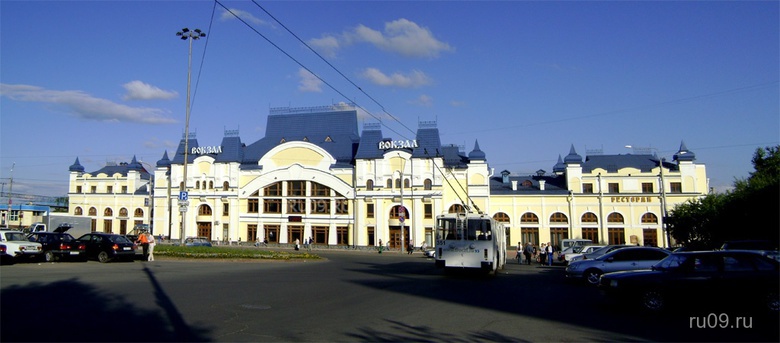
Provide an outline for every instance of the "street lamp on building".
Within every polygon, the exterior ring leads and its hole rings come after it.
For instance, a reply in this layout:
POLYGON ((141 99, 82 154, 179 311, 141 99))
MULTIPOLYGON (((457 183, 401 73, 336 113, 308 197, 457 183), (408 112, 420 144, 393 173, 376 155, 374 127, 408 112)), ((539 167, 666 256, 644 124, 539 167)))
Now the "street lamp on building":
MULTIPOLYGON (((185 143, 183 169, 183 188, 181 191, 186 193, 187 185, 186 186, 187 181, 188 147, 189 135, 190 103, 191 72, 192 56, 192 41, 206 36, 206 34, 199 29, 191 31, 187 28, 184 28, 175 34, 183 40, 189 40, 188 64, 187 83, 186 108, 185 133, 185 143)), ((180 238, 182 246, 184 244, 186 229, 186 218, 187 206, 186 204, 181 207, 182 219, 180 238)))
MULTIPOLYGON (((670 234, 666 225, 666 220, 668 216, 666 201, 666 199, 664 169, 665 157, 660 157, 658 162, 660 170, 660 189, 661 211, 662 217, 660 222, 662 229, 664 232, 664 247, 669 247, 670 243, 670 234)), ((646 148, 638 148, 636 149, 648 150, 652 151, 653 149, 657 153, 660 151, 656 148, 648 147, 646 148)), ((626 145, 624 148, 633 149, 633 145, 626 145)))

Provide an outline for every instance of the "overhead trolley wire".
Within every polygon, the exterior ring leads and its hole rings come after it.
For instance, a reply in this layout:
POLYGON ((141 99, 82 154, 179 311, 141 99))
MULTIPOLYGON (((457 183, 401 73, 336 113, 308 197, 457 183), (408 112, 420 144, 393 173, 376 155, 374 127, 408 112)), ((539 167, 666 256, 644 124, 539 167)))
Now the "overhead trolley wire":
POLYGON ((351 99, 334 86, 315 73, 301 62, 287 52, 268 38, 223 4, 218 0, 214 2, 218 4, 224 9, 244 24, 262 38, 297 64, 302 68, 311 74, 345 99, 352 101, 355 105, 357 107, 364 111, 379 121, 381 125, 386 127, 386 128, 402 137, 407 138, 406 136, 396 131, 392 128, 384 124, 381 119, 354 101, 350 100, 351 99))
POLYGON ((415 134, 415 132, 386 110, 383 105, 354 82, 331 63, 297 35, 262 6, 254 0, 251 1, 262 10, 277 23, 281 26, 289 33, 335 71, 378 106, 382 109, 382 111, 395 121, 413 134, 415 134))

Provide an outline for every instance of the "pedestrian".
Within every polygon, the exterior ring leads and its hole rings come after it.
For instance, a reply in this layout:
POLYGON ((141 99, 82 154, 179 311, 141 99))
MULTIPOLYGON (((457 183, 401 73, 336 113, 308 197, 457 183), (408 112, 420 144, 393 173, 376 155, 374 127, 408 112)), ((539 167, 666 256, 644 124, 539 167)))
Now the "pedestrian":
POLYGON ((294 242, 294 248, 297 252, 298 251, 300 247, 299 246, 300 242, 298 238, 296 238, 294 242))
POLYGON ((520 257, 522 245, 521 246, 521 242, 518 242, 516 246, 516 254, 515 258, 519 264, 522 262, 520 257))
POLYGON ((413 241, 411 240, 410 239, 407 248, 407 250, 408 254, 412 254, 414 249, 413 241))
POLYGON ((539 259, 540 265, 544 265, 546 262, 546 256, 547 252, 546 245, 543 243, 542 242, 540 249, 539 255, 539 259))
POLYGON ((308 238, 307 250, 310 252, 312 251, 312 248, 313 238, 311 237, 308 238))
POLYGON ((148 256, 147 261, 154 261, 154 255, 153 257, 154 248, 156 243, 155 239, 153 235, 149 233, 145 234, 148 235, 148 256))
POLYGON ((527 265, 531 265, 531 259, 534 253, 534 249, 531 243, 527 242, 525 247, 523 251, 524 257, 525 255, 525 260, 527 265))
POLYGON ((547 252, 548 266, 552 266, 553 264, 553 257, 554 249, 550 242, 548 242, 547 245, 547 252))
POLYGON ((378 253, 381 254, 383 250, 384 247, 381 239, 379 239, 378 246, 378 253))
POLYGON ((136 243, 141 245, 143 253, 143 258, 144 260, 148 260, 148 250, 149 248, 148 237, 145 232, 141 232, 143 233, 140 233, 136 241, 136 243))

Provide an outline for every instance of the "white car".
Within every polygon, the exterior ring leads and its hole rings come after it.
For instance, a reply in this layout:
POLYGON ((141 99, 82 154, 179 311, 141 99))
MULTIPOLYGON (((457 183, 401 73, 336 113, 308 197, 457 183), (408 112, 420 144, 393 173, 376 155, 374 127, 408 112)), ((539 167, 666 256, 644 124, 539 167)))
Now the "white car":
POLYGON ((604 247, 604 245, 591 245, 583 247, 578 252, 566 253, 564 256, 566 263, 570 263, 573 259, 579 256, 586 254, 591 253, 600 248, 604 247))
POLYGON ((433 249, 427 249, 429 250, 425 250, 423 253, 425 257, 435 258, 435 250, 433 249))
POLYGON ((0 230, 0 243, 5 246, 5 253, 11 256, 15 261, 23 258, 34 259, 39 258, 42 253, 42 245, 39 243, 29 241, 26 235, 22 231, 4 230, 0 230))

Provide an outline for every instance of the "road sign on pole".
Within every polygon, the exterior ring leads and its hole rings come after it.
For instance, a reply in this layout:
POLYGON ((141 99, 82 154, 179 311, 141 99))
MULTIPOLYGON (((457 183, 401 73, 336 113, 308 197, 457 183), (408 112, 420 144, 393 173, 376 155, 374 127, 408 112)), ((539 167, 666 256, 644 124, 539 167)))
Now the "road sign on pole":
POLYGON ((183 201, 187 201, 188 199, 188 192, 186 191, 181 191, 179 194, 178 200, 183 201))

